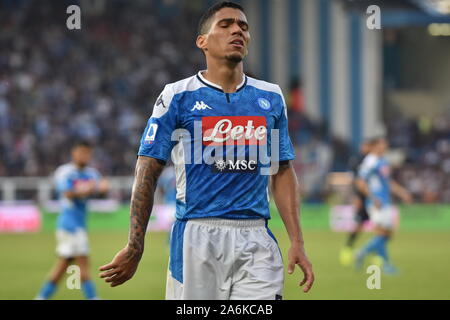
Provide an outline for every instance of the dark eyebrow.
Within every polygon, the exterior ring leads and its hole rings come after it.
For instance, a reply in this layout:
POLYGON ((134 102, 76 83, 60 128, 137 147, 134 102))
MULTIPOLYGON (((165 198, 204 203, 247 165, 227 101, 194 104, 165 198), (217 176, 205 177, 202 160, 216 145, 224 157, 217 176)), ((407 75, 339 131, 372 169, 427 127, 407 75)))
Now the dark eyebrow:
POLYGON ((219 24, 225 22, 228 24, 231 24, 235 22, 236 21, 240 26, 243 25, 249 28, 249 26, 247 22, 242 20, 231 18, 225 18, 220 20, 216 23, 219 24))

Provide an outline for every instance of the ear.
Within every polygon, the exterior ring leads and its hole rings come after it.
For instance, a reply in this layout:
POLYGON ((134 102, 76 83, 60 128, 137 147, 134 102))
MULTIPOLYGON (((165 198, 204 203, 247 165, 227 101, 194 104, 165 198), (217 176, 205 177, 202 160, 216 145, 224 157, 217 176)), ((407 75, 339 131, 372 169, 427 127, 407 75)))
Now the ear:
POLYGON ((204 51, 208 50, 207 49, 207 36, 205 35, 199 35, 196 40, 196 43, 197 47, 204 51))

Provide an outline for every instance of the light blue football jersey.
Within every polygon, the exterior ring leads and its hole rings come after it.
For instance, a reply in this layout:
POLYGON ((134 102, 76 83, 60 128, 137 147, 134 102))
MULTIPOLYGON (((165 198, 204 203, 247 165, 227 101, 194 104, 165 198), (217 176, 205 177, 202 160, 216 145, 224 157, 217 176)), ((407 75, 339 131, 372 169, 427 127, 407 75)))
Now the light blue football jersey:
POLYGON ((207 81, 200 72, 196 75, 167 85, 157 100, 141 139, 138 155, 167 161, 171 155, 175 165, 177 196, 176 218, 182 220, 210 217, 216 217, 232 219, 245 219, 270 218, 267 168, 271 165, 296 158, 288 133, 287 112, 285 102, 279 86, 245 76, 235 93, 225 93, 219 86, 207 81))
MULTIPOLYGON (((390 167, 388 163, 385 158, 377 156, 373 154, 368 154, 365 158, 362 163, 359 170, 359 176, 365 180, 368 185, 371 194, 380 200, 383 207, 391 205, 390 171, 390 167)), ((373 200, 368 197, 366 201, 368 206, 372 204, 373 200)))
POLYGON ((60 201, 61 211, 57 223, 57 228, 65 230, 70 232, 74 232, 78 229, 86 229, 87 202, 88 198, 84 198, 70 199, 64 196, 64 193, 68 191, 73 191, 78 184, 86 183, 88 181, 100 181, 101 176, 97 170, 91 167, 86 167, 80 170, 72 162, 59 167, 55 172, 54 179, 55 179, 56 189, 60 201))

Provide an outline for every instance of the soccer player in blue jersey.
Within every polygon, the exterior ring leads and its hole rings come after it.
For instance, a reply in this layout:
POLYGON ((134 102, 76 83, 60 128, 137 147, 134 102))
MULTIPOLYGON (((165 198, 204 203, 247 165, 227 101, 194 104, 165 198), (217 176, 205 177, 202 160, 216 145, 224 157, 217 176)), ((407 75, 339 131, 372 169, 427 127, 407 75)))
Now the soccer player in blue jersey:
POLYGON ((230 2, 221 2, 212 7, 201 17, 196 44, 206 56, 207 69, 183 80, 166 85, 156 103, 141 140, 132 193, 130 215, 130 230, 128 244, 118 252, 110 263, 100 268, 100 276, 114 288, 133 277, 144 250, 144 240, 158 177, 170 155, 175 164, 177 186, 176 221, 172 227, 166 295, 166 299, 281 299, 283 294, 284 266, 278 244, 266 224, 269 218, 269 185, 286 228, 291 245, 287 255, 288 273, 293 273, 297 264, 305 274, 300 284, 307 293, 315 281, 312 266, 306 255, 299 220, 299 188, 296 175, 290 162, 295 157, 293 147, 288 135, 286 104, 279 86, 246 76, 243 71, 243 59, 247 55, 250 38, 249 25, 241 5, 230 2), (270 164, 264 156, 270 156, 270 164))
POLYGON ((371 152, 366 156, 361 165, 359 171, 358 188, 366 197, 368 211, 370 218, 374 225, 374 231, 375 235, 356 255, 356 267, 359 268, 362 266, 364 259, 369 253, 374 253, 381 257, 383 261, 383 271, 387 274, 395 274, 397 271, 390 261, 387 250, 387 243, 392 235, 393 219, 393 213, 391 193, 397 196, 406 203, 410 203, 413 199, 407 190, 390 178, 390 167, 384 156, 388 146, 386 139, 380 137, 372 140, 371 147, 371 152))
POLYGON ((370 151, 370 145, 369 141, 364 141, 360 147, 360 153, 356 156, 351 158, 350 161, 349 166, 353 174, 352 186, 354 190, 353 206, 355 210, 355 217, 354 215, 356 226, 348 235, 345 247, 341 249, 340 256, 340 263, 344 266, 349 266, 352 264, 354 255, 353 250, 355 242, 362 230, 365 222, 370 219, 367 211, 366 202, 366 196, 357 188, 357 183, 359 176, 359 168, 364 159, 370 151))
POLYGON ((56 251, 58 256, 58 260, 53 268, 49 277, 38 294, 37 299, 50 299, 57 287, 58 283, 64 275, 68 267, 73 261, 80 267, 80 274, 81 288, 86 299, 97 299, 95 287, 89 276, 89 260, 88 256, 89 252, 88 240, 86 229, 87 199, 94 195, 106 194, 108 190, 108 184, 106 180, 102 179, 98 171, 93 168, 88 166, 91 158, 92 150, 90 144, 84 141, 78 141, 72 148, 71 153, 72 161, 59 167, 56 171, 54 175, 55 182, 61 205, 61 212, 58 218, 56 235, 57 241, 57 246, 56 251))

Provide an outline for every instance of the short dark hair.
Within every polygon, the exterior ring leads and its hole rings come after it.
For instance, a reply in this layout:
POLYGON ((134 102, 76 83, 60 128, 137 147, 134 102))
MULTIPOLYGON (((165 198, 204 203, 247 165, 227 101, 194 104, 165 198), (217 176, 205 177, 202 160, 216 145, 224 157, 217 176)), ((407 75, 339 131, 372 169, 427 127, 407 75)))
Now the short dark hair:
POLYGON ((74 149, 78 147, 83 147, 87 148, 92 149, 92 145, 89 141, 85 140, 79 140, 75 141, 72 145, 72 149, 74 149))
POLYGON ((198 26, 198 35, 204 34, 208 31, 205 29, 208 24, 213 16, 215 15, 215 13, 224 8, 232 8, 237 9, 245 13, 243 7, 240 5, 236 3, 229 1, 225 1, 217 3, 209 8, 201 17, 198 26))
POLYGON ((386 140, 386 137, 382 135, 377 135, 379 136, 375 136, 368 139, 367 141, 370 146, 374 146, 375 145, 379 142, 383 140, 386 140))

